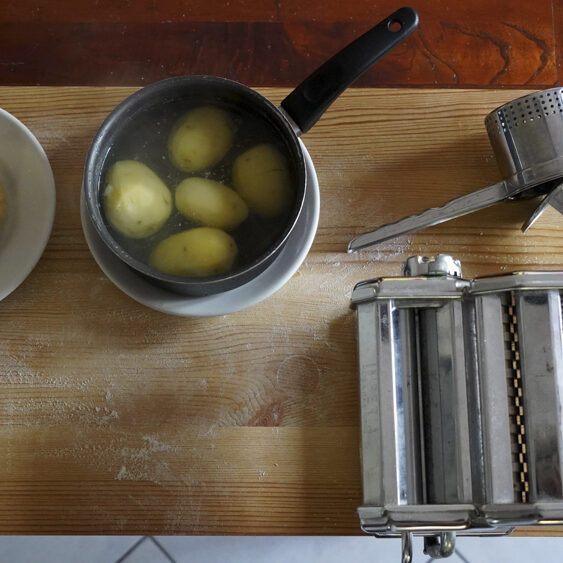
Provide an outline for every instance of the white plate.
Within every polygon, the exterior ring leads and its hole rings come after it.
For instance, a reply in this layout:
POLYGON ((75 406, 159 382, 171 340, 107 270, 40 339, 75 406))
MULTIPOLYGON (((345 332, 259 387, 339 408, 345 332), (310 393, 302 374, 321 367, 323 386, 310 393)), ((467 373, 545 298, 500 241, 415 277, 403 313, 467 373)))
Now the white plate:
POLYGON ((33 134, 18 119, 0 108, 0 179, 6 198, 6 212, 4 221, 0 227, 0 300, 7 296, 21 284, 33 269, 41 256, 49 239, 54 220, 56 195, 53 174, 45 152, 33 134))
POLYGON ((101 269, 113 283, 129 296, 148 307, 166 313, 182 316, 214 316, 232 313, 249 307, 258 303, 271 295, 283 286, 297 270, 305 258, 312 244, 318 224, 320 203, 318 180, 312 161, 305 147, 300 141, 305 158, 308 177, 302 211, 286 244, 278 256, 268 268, 253 280, 238 288, 219 294, 201 297, 188 297, 176 294, 154 286, 138 275, 115 255, 98 236, 88 214, 84 198, 81 199, 81 215, 84 234, 91 252, 101 269))

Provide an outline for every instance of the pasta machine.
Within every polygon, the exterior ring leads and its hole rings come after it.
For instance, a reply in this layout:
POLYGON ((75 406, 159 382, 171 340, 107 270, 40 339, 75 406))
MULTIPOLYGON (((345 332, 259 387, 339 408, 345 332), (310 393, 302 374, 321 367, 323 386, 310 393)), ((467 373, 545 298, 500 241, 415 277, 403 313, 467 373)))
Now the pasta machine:
POLYGON ((424 536, 424 551, 433 558, 446 557, 454 552, 456 535, 496 535, 509 533, 514 527, 563 524, 563 341, 562 318, 563 271, 520 272, 464 280, 459 261, 445 254, 432 257, 411 257, 406 262, 402 277, 384 277, 361 282, 353 289, 352 302, 357 311, 361 413, 363 504, 358 510, 363 530, 378 537, 402 537, 402 563, 412 561, 412 535, 424 536))

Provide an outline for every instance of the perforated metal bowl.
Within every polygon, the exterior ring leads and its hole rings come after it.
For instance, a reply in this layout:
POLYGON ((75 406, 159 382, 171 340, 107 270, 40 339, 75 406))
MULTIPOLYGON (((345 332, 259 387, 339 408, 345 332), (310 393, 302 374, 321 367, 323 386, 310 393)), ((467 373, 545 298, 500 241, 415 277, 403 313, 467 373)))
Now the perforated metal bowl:
POLYGON ((535 169, 538 165, 552 161, 563 155, 563 88, 554 88, 524 96, 501 106, 490 113, 485 119, 485 123, 491 144, 501 173, 505 179, 509 179, 528 169, 535 169))

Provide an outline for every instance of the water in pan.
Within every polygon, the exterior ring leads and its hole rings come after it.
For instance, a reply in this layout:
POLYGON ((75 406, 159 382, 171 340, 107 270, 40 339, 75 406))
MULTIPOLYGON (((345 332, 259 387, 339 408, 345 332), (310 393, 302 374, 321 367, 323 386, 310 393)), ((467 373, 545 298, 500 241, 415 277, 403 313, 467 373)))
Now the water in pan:
MULTIPOLYGON (((207 178, 232 187, 231 173, 234 160, 247 149, 262 143, 270 143, 278 148, 290 164, 290 171, 295 195, 297 181, 295 172, 291 168, 291 160, 280 136, 266 119, 251 110, 222 103, 214 100, 212 104, 228 112, 233 122, 235 130, 233 145, 221 162, 208 169, 191 173, 181 171, 171 162, 168 152, 168 140, 176 122, 190 110, 203 105, 211 105, 203 101, 182 101, 174 100, 138 112, 130 117, 113 139, 102 168, 99 189, 102 195, 106 187, 108 171, 115 162, 123 160, 136 160, 148 166, 161 178, 173 194, 178 184, 184 179, 194 176, 207 178)), ((233 270, 249 265, 273 247, 286 228, 293 210, 291 205, 285 212, 274 218, 264 218, 251 212, 245 221, 229 233, 236 241, 239 253, 233 270)), ((106 221, 107 228, 116 241, 129 255, 143 263, 148 264, 151 252, 159 242, 176 233, 199 226, 185 217, 174 207, 171 215, 163 227, 154 235, 141 239, 132 239, 118 232, 106 221)))

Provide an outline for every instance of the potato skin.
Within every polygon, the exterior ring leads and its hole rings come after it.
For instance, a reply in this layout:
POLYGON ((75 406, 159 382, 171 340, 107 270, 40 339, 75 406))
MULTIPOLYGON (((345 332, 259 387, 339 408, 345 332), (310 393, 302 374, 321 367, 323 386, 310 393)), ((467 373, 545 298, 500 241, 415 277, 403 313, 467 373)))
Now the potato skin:
POLYGON ((173 164, 181 170, 187 172, 195 172, 209 168, 221 161, 233 144, 234 125, 230 116, 226 111, 214 106, 201 106, 188 112, 177 121, 172 130, 168 143, 168 147, 170 158, 173 164))
POLYGON ((162 180, 147 166, 140 162, 132 160, 124 160, 114 163, 108 173, 108 182, 103 195, 104 209, 106 217, 112 227, 121 233, 131 238, 137 239, 147 237, 157 232, 164 224, 172 212, 172 194, 162 180))
POLYGON ((288 208, 292 199, 291 179, 286 159, 283 155, 274 145, 266 143, 255 146, 238 156, 233 165, 232 176, 233 185, 251 210, 264 217, 270 218, 280 214, 288 208))
POLYGON ((248 207, 238 193, 223 184, 209 179, 197 177, 192 177, 184 180, 177 186, 175 193, 175 203, 177 208, 185 217, 203 225, 228 230, 234 229, 248 217, 248 207))
POLYGON ((152 251, 149 262, 152 267, 164 273, 182 276, 195 277, 202 277, 225 273, 232 268, 238 252, 236 243, 232 237, 220 229, 205 227, 198 227, 175 234, 161 241, 152 251))

